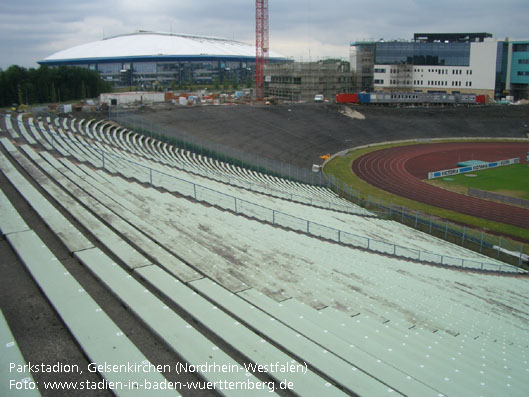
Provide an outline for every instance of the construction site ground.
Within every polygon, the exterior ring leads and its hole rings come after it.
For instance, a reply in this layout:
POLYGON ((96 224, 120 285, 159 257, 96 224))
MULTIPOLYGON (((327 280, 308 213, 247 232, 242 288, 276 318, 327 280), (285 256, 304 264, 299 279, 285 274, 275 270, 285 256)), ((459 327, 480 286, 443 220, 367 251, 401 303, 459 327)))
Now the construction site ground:
POLYGON ((354 105, 349 107, 357 112, 344 112, 344 105, 324 103, 304 103, 306 104, 258 105, 207 106, 174 106, 157 109, 144 108, 134 113, 142 116, 147 125, 151 122, 161 128, 167 136, 195 137, 240 150, 249 155, 254 155, 303 167, 309 167, 313 164, 321 164, 320 156, 328 153, 332 154, 356 146, 389 141, 416 139, 464 137, 492 137, 527 138, 529 133, 529 105, 503 106, 427 108, 403 108, 354 105))

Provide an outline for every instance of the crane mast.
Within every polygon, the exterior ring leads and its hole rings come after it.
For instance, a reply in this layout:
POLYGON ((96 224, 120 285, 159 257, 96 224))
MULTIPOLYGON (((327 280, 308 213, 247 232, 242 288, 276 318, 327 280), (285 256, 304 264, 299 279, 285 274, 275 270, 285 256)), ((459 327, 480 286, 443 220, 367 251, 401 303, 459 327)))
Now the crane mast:
POLYGON ((256 61, 255 70, 256 92, 256 100, 262 100, 264 96, 264 65, 268 63, 269 43, 269 29, 268 6, 268 0, 256 0, 256 61))

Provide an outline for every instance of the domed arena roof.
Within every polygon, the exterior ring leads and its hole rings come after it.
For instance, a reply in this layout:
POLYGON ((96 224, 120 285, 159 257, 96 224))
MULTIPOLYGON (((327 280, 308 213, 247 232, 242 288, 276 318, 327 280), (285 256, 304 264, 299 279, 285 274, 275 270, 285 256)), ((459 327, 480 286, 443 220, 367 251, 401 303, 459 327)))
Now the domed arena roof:
MULTIPOLYGON (((38 63, 43 64, 77 63, 97 60, 108 61, 120 59, 141 60, 148 60, 164 58, 255 58, 255 46, 232 40, 211 37, 155 32, 140 31, 135 33, 120 35, 66 49, 51 55, 38 63)), ((270 52, 269 57, 273 59, 286 59, 279 54, 270 52)))

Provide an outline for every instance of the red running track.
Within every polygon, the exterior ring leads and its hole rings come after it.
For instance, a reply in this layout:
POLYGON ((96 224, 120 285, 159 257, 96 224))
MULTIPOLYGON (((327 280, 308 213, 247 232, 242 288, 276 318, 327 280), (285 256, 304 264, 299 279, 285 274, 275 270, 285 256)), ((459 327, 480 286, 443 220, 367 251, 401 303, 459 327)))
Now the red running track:
POLYGON ((522 208, 480 199, 448 191, 423 182, 420 178, 426 178, 428 172, 456 168, 458 161, 473 160, 493 161, 517 157, 524 161, 529 148, 527 143, 509 143, 499 142, 497 143, 451 143, 429 144, 395 147, 369 153, 355 160, 352 166, 354 173, 367 182, 389 192, 417 201, 423 202, 435 206, 473 216, 529 229, 529 209, 522 208))

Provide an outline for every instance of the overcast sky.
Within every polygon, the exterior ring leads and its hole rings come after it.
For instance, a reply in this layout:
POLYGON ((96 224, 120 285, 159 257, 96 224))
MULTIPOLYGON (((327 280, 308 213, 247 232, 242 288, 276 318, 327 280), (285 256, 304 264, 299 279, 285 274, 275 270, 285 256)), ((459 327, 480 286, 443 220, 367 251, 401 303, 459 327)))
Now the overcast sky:
MULTIPOLYGON (((331 57, 348 58, 350 41, 369 39, 411 39, 414 32, 490 32, 496 38, 529 39, 529 4, 527 0, 362 0, 331 0, 327 1, 305 0, 269 0, 270 38, 270 50, 292 58, 305 61, 331 57)), ((10 65, 15 64, 26 67, 37 67, 37 61, 66 48, 111 36, 140 30, 167 31, 175 33, 196 34, 227 38, 255 44, 255 2, 251 0, 82 0, 3 0, 0 9, 0 68, 6 69, 10 65)))

